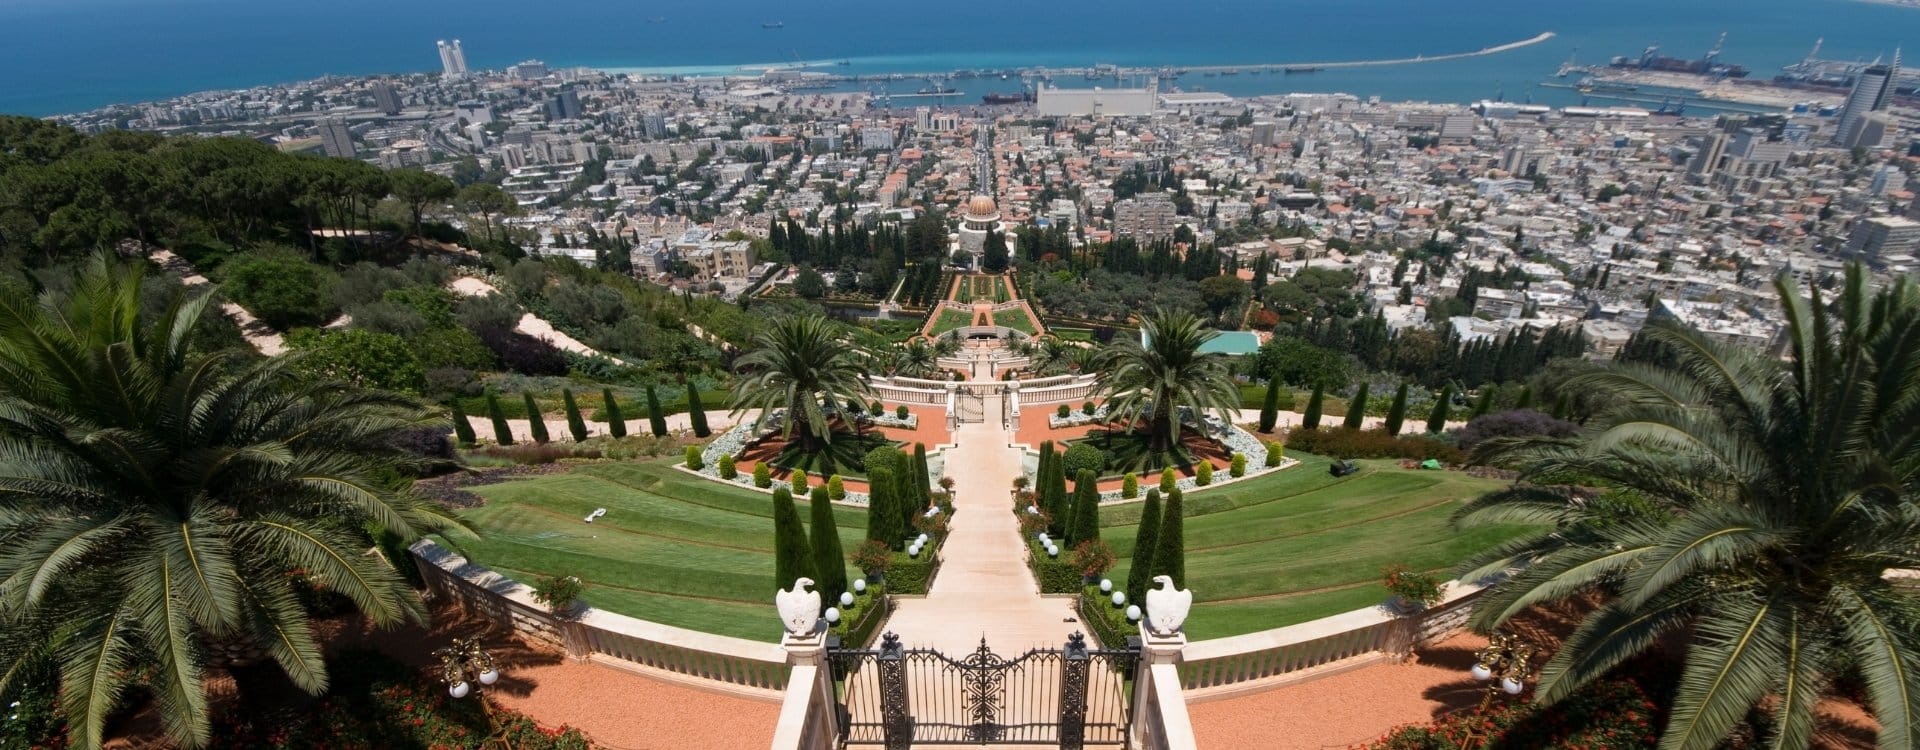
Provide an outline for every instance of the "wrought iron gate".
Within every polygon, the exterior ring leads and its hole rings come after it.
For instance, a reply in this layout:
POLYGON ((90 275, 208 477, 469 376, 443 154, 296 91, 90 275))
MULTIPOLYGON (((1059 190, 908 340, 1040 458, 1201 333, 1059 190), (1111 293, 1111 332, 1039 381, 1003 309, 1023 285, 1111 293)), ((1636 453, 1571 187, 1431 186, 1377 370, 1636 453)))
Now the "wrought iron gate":
POLYGON ((1035 649, 1010 659, 995 654, 983 641, 978 649, 957 660, 931 649, 905 649, 892 632, 884 633, 879 650, 833 650, 830 655, 840 695, 839 718, 841 746, 879 746, 894 750, 923 745, 1054 744, 1069 750, 1099 746, 1124 747, 1129 739, 1130 681, 1138 655, 1134 650, 1089 649, 1082 634, 1074 632, 1062 649, 1035 649))

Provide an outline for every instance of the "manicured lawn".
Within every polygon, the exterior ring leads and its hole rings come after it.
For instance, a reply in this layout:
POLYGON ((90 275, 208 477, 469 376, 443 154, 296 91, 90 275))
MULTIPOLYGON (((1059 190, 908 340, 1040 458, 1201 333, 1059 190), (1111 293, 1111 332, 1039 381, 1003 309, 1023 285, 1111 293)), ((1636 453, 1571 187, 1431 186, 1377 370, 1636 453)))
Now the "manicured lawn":
MULTIPOLYGON (((773 613, 773 526, 770 496, 697 478, 672 469, 672 460, 588 465, 563 474, 522 479, 472 489, 487 500, 486 506, 459 512, 479 533, 479 539, 457 534, 441 540, 477 562, 528 584, 538 574, 574 574, 587 583, 583 598, 595 607, 676 626, 770 642, 778 639, 780 627, 773 613), (601 506, 609 512, 590 526, 581 519, 601 506)), ((865 510, 836 506, 835 519, 845 550, 859 546, 866 523, 865 510)), ((800 511, 804 520, 808 513, 803 500, 800 511)))
POLYGON ((929 335, 936 336, 955 329, 972 325, 973 317, 972 313, 959 311, 948 308, 939 308, 938 316, 933 327, 929 330, 929 335))
POLYGON ((995 312, 993 316, 994 325, 1013 329, 1030 335, 1036 332, 1025 310, 1018 308, 1014 308, 995 312))
MULTIPOLYGON (((1290 452, 1304 464, 1250 481, 1189 495, 1186 499, 1187 580, 1197 602, 1186 629, 1193 639, 1228 636, 1289 625, 1380 603, 1387 596, 1378 579, 1381 568, 1398 561, 1445 576, 1463 558, 1525 532, 1528 527, 1515 525, 1453 530, 1446 518, 1463 502, 1505 484, 1452 472, 1403 470, 1390 460, 1361 461, 1362 472, 1342 479, 1328 475, 1326 458, 1290 452)), ((1131 562, 1140 505, 1102 508, 1103 537, 1122 560, 1109 577, 1123 582, 1131 562)))

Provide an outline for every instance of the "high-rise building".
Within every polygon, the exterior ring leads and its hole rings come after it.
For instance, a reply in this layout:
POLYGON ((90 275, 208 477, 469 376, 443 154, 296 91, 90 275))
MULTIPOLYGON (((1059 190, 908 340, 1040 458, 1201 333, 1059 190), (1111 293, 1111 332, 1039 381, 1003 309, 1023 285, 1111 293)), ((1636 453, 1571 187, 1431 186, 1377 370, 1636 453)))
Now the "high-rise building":
POLYGON ((1177 211, 1169 193, 1163 192, 1150 192, 1116 202, 1114 206, 1114 229, 1117 235, 1131 237, 1141 243, 1171 237, 1174 230, 1177 211))
POLYGON ((656 111, 645 114, 642 119, 646 137, 653 139, 664 138, 668 133, 664 113, 656 111))
POLYGON ((1704 137, 1700 149, 1688 166, 1688 174, 1696 176, 1710 176, 1719 168, 1729 142, 1728 134, 1716 131, 1704 137))
POLYGON ((567 88, 557 92, 546 102, 546 114, 550 120, 562 120, 577 119, 582 112, 578 90, 567 88))
POLYGON ((545 78, 549 75, 548 66, 542 61, 535 59, 531 59, 515 64, 509 68, 509 75, 518 80, 537 80, 545 78))
POLYGON ((1868 218, 1859 220, 1849 236, 1846 253, 1856 258, 1875 260, 1911 254, 1920 244, 1920 222, 1901 217, 1888 216, 1868 218))
POLYGON ((385 114, 392 115, 400 113, 404 107, 397 91, 391 83, 381 81, 373 84, 372 93, 378 109, 385 114))
POLYGON ((352 134, 345 122, 337 118, 330 118, 320 122, 318 126, 320 133, 324 153, 329 157, 352 158, 357 154, 352 138, 352 134))
POLYGON ((1856 76, 1853 87, 1844 104, 1836 124, 1835 141, 1843 146, 1851 147, 1859 144, 1847 142, 1849 138, 1857 139, 1861 128, 1859 121, 1871 113, 1883 110, 1892 96, 1898 76, 1901 58, 1900 51, 1896 49, 1892 65, 1874 64, 1864 69, 1856 76))
POLYGON ((437 42, 438 48, 443 70, 443 77, 450 78, 464 77, 468 71, 466 61, 460 40, 455 39, 450 42, 443 40, 437 42))

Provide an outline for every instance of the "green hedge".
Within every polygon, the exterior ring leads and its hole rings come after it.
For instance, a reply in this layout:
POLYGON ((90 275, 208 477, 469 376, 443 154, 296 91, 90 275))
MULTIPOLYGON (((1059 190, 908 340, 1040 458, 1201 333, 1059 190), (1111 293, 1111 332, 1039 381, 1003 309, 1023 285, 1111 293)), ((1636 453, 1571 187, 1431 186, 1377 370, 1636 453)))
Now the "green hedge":
MULTIPOLYGON (((830 631, 840 636, 843 646, 847 648, 864 648, 871 640, 891 611, 891 602, 885 583, 878 585, 870 585, 864 594, 856 593, 856 605, 850 618, 844 611, 840 622, 835 624, 830 631)), ((836 601, 831 606, 839 606, 836 601)))
POLYGON ((1072 551, 1063 549, 1059 558, 1049 558, 1037 540, 1029 538, 1027 542, 1029 549, 1029 566, 1042 593, 1050 594, 1073 593, 1081 589, 1084 577, 1073 566, 1070 559, 1072 551))
POLYGON ((911 595, 923 595, 927 593, 939 567, 937 547, 930 545, 928 549, 923 549, 920 559, 909 558, 904 552, 894 552, 894 559, 885 575, 887 586, 892 593, 911 595))
MULTIPOLYGON (((1126 605, 1116 608, 1111 604, 1111 593, 1102 593, 1096 584, 1083 587, 1078 602, 1080 619, 1105 648, 1116 649, 1124 647, 1126 637, 1137 633, 1137 627, 1126 619, 1125 613, 1126 605)), ((1124 582, 1116 582, 1116 590, 1124 587, 1124 582)))

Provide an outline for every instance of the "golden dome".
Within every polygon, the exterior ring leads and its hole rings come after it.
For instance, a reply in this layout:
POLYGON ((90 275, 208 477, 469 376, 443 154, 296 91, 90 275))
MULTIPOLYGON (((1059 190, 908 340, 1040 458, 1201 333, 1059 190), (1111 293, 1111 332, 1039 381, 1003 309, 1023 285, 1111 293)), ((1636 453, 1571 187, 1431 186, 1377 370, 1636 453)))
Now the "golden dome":
POLYGON ((972 217, 991 218, 998 219, 999 213, 996 204, 990 196, 984 195, 974 195, 967 204, 967 214, 972 217))

